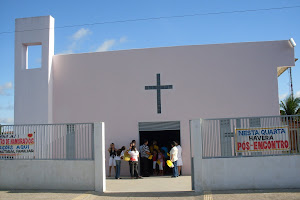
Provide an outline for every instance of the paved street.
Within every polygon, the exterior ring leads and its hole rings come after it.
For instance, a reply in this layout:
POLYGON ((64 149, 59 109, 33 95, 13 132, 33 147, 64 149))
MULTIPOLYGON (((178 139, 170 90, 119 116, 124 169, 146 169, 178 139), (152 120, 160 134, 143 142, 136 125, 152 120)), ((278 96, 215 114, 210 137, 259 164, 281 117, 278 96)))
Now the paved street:
POLYGON ((26 199, 35 200, 39 199, 46 200, 54 199, 67 200, 100 200, 104 199, 113 200, 125 200, 132 199, 136 200, 139 199, 144 200, 161 199, 190 200, 194 199, 207 200, 241 200, 239 199, 248 200, 265 200, 269 199, 276 200, 300 200, 300 189, 269 190, 242 190, 220 191, 205 191, 204 194, 198 194, 190 190, 191 186, 191 176, 184 176, 172 180, 170 177, 149 177, 142 179, 134 179, 124 178, 120 180, 112 179, 107 179, 107 192, 103 194, 90 191, 78 191, 38 190, 0 190, 0 200, 9 200, 26 199))

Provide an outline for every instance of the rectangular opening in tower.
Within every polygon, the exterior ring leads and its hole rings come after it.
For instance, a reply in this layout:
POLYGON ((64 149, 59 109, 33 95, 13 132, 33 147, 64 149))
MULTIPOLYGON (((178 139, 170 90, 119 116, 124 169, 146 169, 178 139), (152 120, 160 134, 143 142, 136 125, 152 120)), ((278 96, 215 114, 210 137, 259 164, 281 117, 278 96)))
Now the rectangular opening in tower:
POLYGON ((32 69, 41 68, 42 64, 42 45, 35 45, 31 46, 27 46, 27 64, 26 69, 32 69))

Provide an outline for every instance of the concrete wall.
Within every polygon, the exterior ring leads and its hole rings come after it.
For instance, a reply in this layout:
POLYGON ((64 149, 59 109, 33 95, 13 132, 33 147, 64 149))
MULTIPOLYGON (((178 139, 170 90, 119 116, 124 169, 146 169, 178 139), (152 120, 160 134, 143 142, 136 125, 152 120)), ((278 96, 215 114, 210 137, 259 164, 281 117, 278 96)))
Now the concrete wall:
MULTIPOLYGON (((190 157, 189 119, 204 118, 279 115, 277 75, 277 66, 294 66, 294 50, 287 41, 260 42, 227 44, 184 46, 131 50, 64 55, 54 55, 53 60, 54 79, 53 96, 53 123, 104 121, 106 126, 106 150, 113 141, 118 149, 123 145, 128 146, 132 139, 139 141, 138 122, 173 121, 181 121, 181 143, 183 150, 183 174, 191 174, 190 157), (172 90, 162 90, 162 113, 157 115, 156 96, 156 91, 145 90, 145 86, 156 85, 156 73, 161 73, 161 85, 174 85, 172 90)), ((129 175, 128 165, 122 165, 121 175, 129 175)), ((106 152, 106 160, 108 160, 108 152, 106 152)))
POLYGON ((103 122, 94 123, 94 139, 93 137, 94 145, 94 161, 72 160, 0 160, 0 189, 46 189, 69 190, 94 190, 98 192, 106 192, 105 162, 105 127, 103 122))
POLYGON ((229 158, 203 159, 202 162, 202 182, 204 190, 217 190, 240 189, 253 189, 296 188, 300 188, 300 155, 295 155, 293 156, 275 156, 253 157, 229 158))
POLYGON ((106 190, 106 183, 105 164, 105 124, 102 122, 98 123, 94 123, 94 157, 95 169, 94 173, 95 179, 95 191, 100 192, 105 192, 106 190))
POLYGON ((50 160, 0 160, 0 179, 1 177, 0 185, 0 189, 48 189, 71 190, 95 190, 95 170, 94 161, 72 161, 50 160))
POLYGON ((192 154, 194 162, 193 168, 194 174, 192 181, 193 189, 198 192, 202 192, 205 190, 221 190, 244 189, 253 189, 296 188, 300 188, 300 155, 267 156, 255 157, 245 157, 223 158, 216 158, 202 159, 202 136, 201 129, 202 119, 199 120, 191 120, 190 125, 192 144, 192 154))

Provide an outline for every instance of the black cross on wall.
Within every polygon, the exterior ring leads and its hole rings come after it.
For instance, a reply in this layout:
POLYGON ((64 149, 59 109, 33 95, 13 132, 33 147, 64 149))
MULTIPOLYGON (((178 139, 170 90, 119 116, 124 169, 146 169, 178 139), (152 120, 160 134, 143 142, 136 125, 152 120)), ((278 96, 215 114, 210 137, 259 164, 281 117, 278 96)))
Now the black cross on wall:
POLYGON ((157 113, 160 114, 161 112, 161 90, 164 89, 173 89, 173 85, 161 85, 160 82, 160 74, 156 74, 156 78, 157 84, 154 86, 145 86, 145 90, 157 90, 157 113))

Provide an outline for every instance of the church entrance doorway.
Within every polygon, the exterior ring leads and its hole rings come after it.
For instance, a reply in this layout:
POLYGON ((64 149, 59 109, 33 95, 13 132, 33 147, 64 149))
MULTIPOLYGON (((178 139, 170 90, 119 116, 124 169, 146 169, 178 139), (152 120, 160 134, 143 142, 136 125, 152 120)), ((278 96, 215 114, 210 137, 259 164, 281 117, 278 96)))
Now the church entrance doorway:
MULTIPOLYGON (((155 141, 158 148, 158 152, 160 150, 163 154, 165 159, 164 160, 164 164, 169 158, 167 153, 171 151, 171 147, 170 143, 173 141, 177 141, 180 145, 180 130, 161 130, 159 131, 141 131, 139 132, 140 144, 143 144, 145 140, 148 140, 148 145, 152 154, 153 154, 154 149, 156 149, 157 150, 156 148, 152 147, 155 141)), ((149 165, 148 167, 150 174, 154 176, 159 175, 159 166, 157 163, 154 170, 153 161, 155 160, 149 160, 149 165)), ((163 175, 171 175, 173 170, 165 165, 163 172, 163 175)), ((142 173, 145 167, 145 166, 141 165, 140 169, 142 173)))
POLYGON ((168 176, 172 174, 172 169, 168 167, 165 163, 169 158, 168 153, 171 149, 171 145, 170 145, 172 141, 176 141, 180 143, 180 121, 173 121, 169 122, 139 122, 139 142, 142 146, 145 140, 148 140, 148 145, 153 156, 155 150, 156 148, 156 153, 160 151, 164 154, 164 161, 163 172, 159 170, 159 164, 152 159, 148 160, 148 165, 144 167, 145 163, 141 163, 140 168, 140 174, 144 175, 146 169, 150 176, 165 175, 169 175, 168 176))
MULTIPOLYGON (((129 177, 123 177, 119 180, 112 178, 106 180, 107 187, 107 191, 112 192, 125 192, 129 193, 144 192, 175 192, 192 191, 191 176, 184 175, 177 178, 171 178, 172 171, 173 170, 166 165, 166 160, 170 158, 167 157, 164 162, 163 172, 164 172, 163 176, 158 175, 153 173, 153 160, 149 160, 148 167, 149 171, 151 172, 150 177, 144 177, 144 175, 142 179, 132 179, 129 177)), ((175 141, 181 142, 181 136, 183 133, 180 128, 180 121, 166 121, 162 122, 138 122, 139 138, 136 139, 139 144, 143 144, 144 139, 147 139, 149 143, 149 148, 155 139, 159 148, 166 147, 168 152, 171 150, 170 142, 175 141)), ((139 163, 138 167, 140 172, 144 171, 143 170, 143 165, 141 165, 141 159, 139 159, 139 163)), ((156 164, 156 171, 159 171, 159 166, 160 165, 156 164)), ((123 162, 125 165, 121 164, 124 166, 128 163, 123 162)), ((142 175, 141 173, 138 174, 142 175)))

